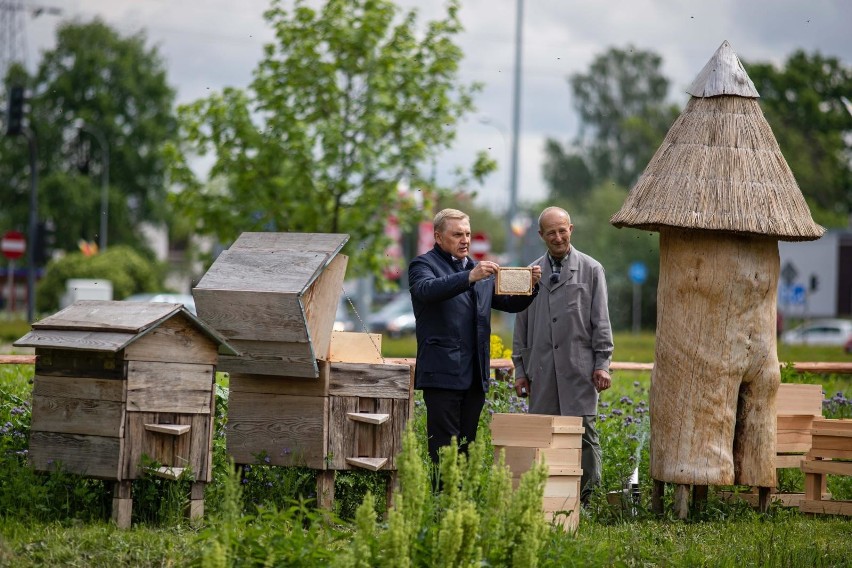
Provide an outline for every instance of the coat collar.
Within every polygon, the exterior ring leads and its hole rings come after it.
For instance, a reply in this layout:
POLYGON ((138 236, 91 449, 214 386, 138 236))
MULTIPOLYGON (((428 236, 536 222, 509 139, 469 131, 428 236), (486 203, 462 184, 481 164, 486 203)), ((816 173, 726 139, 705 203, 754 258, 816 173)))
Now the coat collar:
POLYGON ((541 284, 549 291, 553 291, 568 282, 572 282, 579 267, 579 255, 577 249, 571 245, 570 252, 563 260, 559 281, 551 285, 549 276, 553 273, 549 256, 547 253, 540 258, 538 263, 542 269, 542 275, 541 284))

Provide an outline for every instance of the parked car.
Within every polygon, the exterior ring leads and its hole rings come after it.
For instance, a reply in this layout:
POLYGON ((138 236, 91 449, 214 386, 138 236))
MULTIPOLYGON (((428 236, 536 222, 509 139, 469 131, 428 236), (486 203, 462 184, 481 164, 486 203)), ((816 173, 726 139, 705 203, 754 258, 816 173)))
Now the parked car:
POLYGON ((163 293, 141 293, 129 296, 123 300, 126 301, 151 302, 179 303, 184 305, 188 311, 195 315, 197 315, 195 302, 193 296, 189 294, 163 293))
POLYGON ((387 334, 391 337, 399 337, 415 333, 415 318, 409 293, 400 293, 378 311, 367 318, 367 326, 370 332, 387 334))
POLYGON ((781 333, 781 343, 789 345, 807 345, 840 346, 848 345, 852 337, 852 321, 839 319, 822 319, 811 321, 781 333))

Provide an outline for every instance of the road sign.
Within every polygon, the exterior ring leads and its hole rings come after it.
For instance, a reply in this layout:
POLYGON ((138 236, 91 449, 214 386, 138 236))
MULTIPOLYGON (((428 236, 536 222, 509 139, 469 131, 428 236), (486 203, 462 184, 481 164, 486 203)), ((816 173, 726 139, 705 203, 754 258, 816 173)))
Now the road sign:
POLYGON ((648 272, 646 265, 640 261, 634 261, 629 267, 629 276, 632 283, 637 284, 643 284, 647 280, 648 272))
POLYGON ((782 303, 791 306, 804 305, 806 300, 806 292, 804 284, 796 284, 794 285, 786 285, 781 288, 781 295, 782 303))
POLYGON ((24 254, 26 250, 26 241, 22 232, 11 230, 5 233, 0 241, 0 249, 7 259, 14 260, 21 258, 24 254))
POLYGON ((793 264, 788 260, 781 269, 781 276, 785 284, 789 286, 793 283, 798 275, 798 271, 793 264))
POLYGON ((478 231, 477 233, 473 234, 471 239, 470 250, 471 256, 478 261, 484 260, 490 251, 490 241, 486 234, 478 231))

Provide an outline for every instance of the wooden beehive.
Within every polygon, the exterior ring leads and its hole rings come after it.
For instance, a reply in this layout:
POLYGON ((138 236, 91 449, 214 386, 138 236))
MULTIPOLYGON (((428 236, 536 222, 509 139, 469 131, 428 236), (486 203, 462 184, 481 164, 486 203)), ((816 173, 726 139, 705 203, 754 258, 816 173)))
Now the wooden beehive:
POLYGON ((203 484, 211 480, 215 374, 218 353, 235 353, 227 341, 179 304, 99 301, 80 301, 32 325, 32 331, 16 342, 16 346, 35 347, 36 357, 29 456, 32 466, 39 471, 61 470, 116 482, 112 516, 120 527, 129 527, 131 510, 130 482, 149 473, 171 478, 189 475, 193 482, 190 517, 203 515, 203 484), (143 468, 143 456, 160 466, 155 469, 143 468))
POLYGON ((826 499, 825 490, 825 479, 827 475, 852 476, 852 424, 852 419, 832 419, 818 418, 813 421, 811 448, 800 466, 805 474, 805 495, 799 506, 801 512, 852 516, 852 501, 826 499))
POLYGON ((413 409, 412 370, 408 365, 382 363, 380 334, 331 333, 342 288, 348 257, 339 253, 349 235, 290 233, 245 233, 217 259, 193 291, 199 315, 241 351, 240 357, 220 356, 220 368, 230 373, 229 407, 226 434, 228 452, 238 464, 256 463, 261 455, 269 465, 299 465, 329 471, 357 468, 395 470, 394 456, 401 450, 402 433, 413 409))
POLYGON ((495 454, 495 461, 499 460, 500 452, 504 453, 506 465, 510 468, 513 478, 513 484, 516 488, 521 475, 538 463, 545 463, 548 469, 548 476, 544 489, 542 508, 546 521, 562 525, 565 531, 576 531, 579 523, 582 437, 584 430, 581 417, 523 414, 497 413, 492 416, 491 431, 495 454))

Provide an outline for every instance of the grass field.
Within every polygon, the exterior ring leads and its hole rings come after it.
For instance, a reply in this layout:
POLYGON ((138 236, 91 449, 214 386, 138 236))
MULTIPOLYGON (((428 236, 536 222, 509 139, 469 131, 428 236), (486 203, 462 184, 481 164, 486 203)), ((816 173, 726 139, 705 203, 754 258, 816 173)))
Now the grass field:
MULTIPOLYGON (((36 475, 24 465, 32 366, 0 366, 0 566, 334 566, 353 545, 355 508, 368 490, 381 495, 386 479, 382 474, 365 473, 337 475, 337 509, 331 519, 314 511, 311 500, 312 472, 294 468, 256 468, 244 475, 238 507, 228 506, 229 466, 222 439, 214 441, 214 479, 206 494, 205 520, 192 524, 180 517, 185 498, 172 482, 158 483, 134 482, 134 524, 130 530, 119 530, 109 523, 109 487, 101 482, 68 476, 36 475), (226 541, 230 554, 213 554, 226 541)), ((848 545, 852 524, 848 518, 810 517, 774 505, 763 515, 740 503, 723 503, 712 491, 706 508, 686 521, 655 517, 648 511, 647 396, 651 375, 646 372, 617 372, 612 389, 602 394, 600 429, 604 454, 604 486, 582 517, 577 535, 548 531, 536 555, 537 566, 722 566, 852 566, 848 545), (640 473, 641 502, 630 511, 608 504, 605 493, 622 488, 625 478, 638 465, 640 473)), ((654 338, 652 333, 616 334, 616 361, 653 362, 654 338)), ((781 361, 844 361, 852 359, 837 348, 781 348, 781 361)), ((827 393, 852 394, 852 376, 799 375, 784 371, 784 380, 821 383, 827 393)), ((413 338, 383 339, 384 356, 413 356, 416 348, 413 338)), ((488 405, 497 412, 522 402, 511 399, 509 386, 496 384, 488 405)), ((831 477, 829 488, 839 498, 852 499, 850 478, 831 477)), ((422 405, 415 409, 414 429, 423 429, 422 405)), ((801 489, 802 477, 783 479, 788 488, 801 489)), ((400 566, 398 559, 388 558, 381 565, 400 566)))

